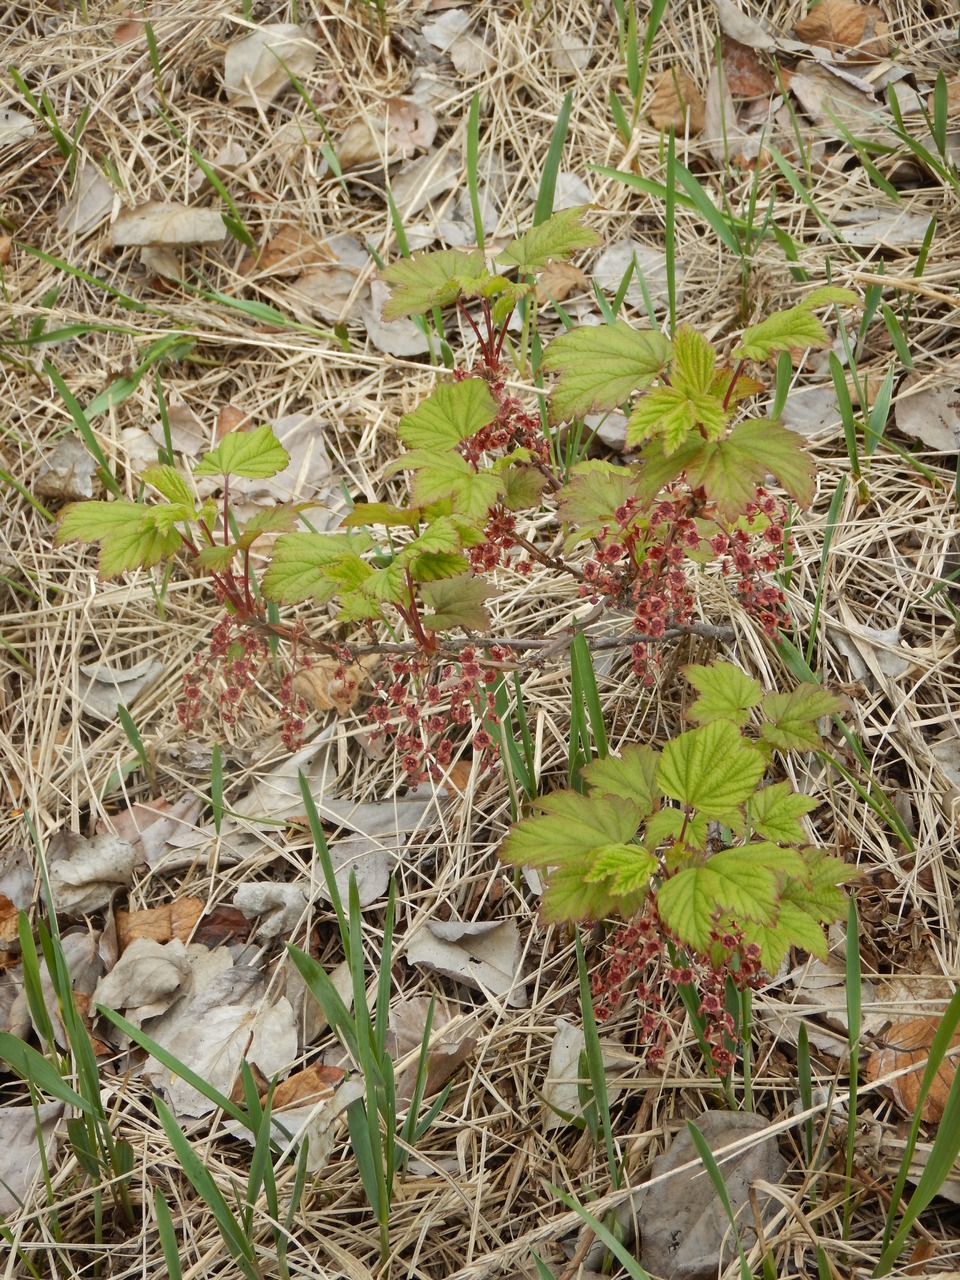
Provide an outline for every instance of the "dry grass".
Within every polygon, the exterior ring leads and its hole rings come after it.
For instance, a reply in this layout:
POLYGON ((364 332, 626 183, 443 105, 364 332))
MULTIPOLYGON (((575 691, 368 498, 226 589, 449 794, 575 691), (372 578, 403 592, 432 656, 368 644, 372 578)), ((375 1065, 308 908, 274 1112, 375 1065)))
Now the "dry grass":
MULTIPOLYGON (((389 1275, 461 1279, 534 1274, 531 1246, 566 1276, 561 1240, 575 1241, 579 1220, 560 1206, 551 1187, 614 1204, 604 1154, 572 1126, 544 1131, 541 1098, 557 1017, 580 1018, 572 937, 538 924, 536 895, 504 874, 494 855, 511 821, 505 781, 473 775, 412 833, 399 866, 395 998, 439 992, 478 1044, 396 1196, 389 1275), (407 965, 403 949, 432 919, 516 921, 524 1008, 407 965)), ((815 438, 821 488, 814 509, 798 517, 789 604, 804 644, 818 591, 822 600, 812 668, 851 699, 847 724, 863 745, 875 786, 892 800, 915 845, 910 852, 838 772, 810 758, 792 779, 817 799, 816 837, 859 865, 865 973, 878 977, 956 978, 958 762, 950 766, 959 703, 955 594, 942 580, 956 569, 957 505, 950 459, 923 455, 930 479, 883 446, 869 463, 866 502, 851 479, 823 561, 827 507, 849 465, 838 427, 815 438)), ((81 328, 49 346, 0 348, 4 403, 0 468, 31 493, 46 457, 74 425, 41 363, 48 359, 83 406, 138 367, 152 343, 176 331, 192 344, 185 356, 157 366, 166 402, 192 409, 209 441, 224 405, 264 422, 306 412, 329 423, 323 439, 351 495, 380 496, 380 470, 394 452, 393 426, 436 379, 426 362, 383 355, 351 320, 349 352, 322 338, 281 277, 241 275, 242 245, 190 249, 186 261, 211 290, 272 303, 302 326, 267 332, 238 312, 151 276, 131 249, 113 250, 107 217, 78 236, 57 220, 70 196, 69 174, 52 138, 40 129, 2 151, 3 218, 16 243, 3 271, 4 335, 47 316, 48 329, 81 328), (111 289, 146 306, 131 311, 111 289)), ((143 573, 120 584, 97 583, 88 553, 53 548, 53 528, 43 512, 5 482, 0 541, 0 850, 28 843, 22 812, 32 815, 43 846, 64 827, 89 833, 134 803, 207 793, 212 742, 222 742, 228 806, 283 757, 275 696, 268 681, 226 735, 213 718, 184 738, 175 715, 181 679, 214 623, 217 607, 203 581, 171 581, 158 610, 156 583, 143 573), (153 762, 153 780, 123 767, 133 756, 120 724, 94 718, 80 703, 81 664, 134 665, 153 658, 163 672, 130 708, 153 762)), ((377 164, 340 181, 323 167, 310 112, 292 92, 258 112, 229 106, 219 88, 225 48, 249 26, 266 20, 316 23, 320 55, 304 86, 319 102, 330 137, 414 85, 433 85, 438 149, 458 166, 457 186, 403 223, 437 222, 462 190, 466 112, 476 83, 459 80, 447 60, 416 61, 420 4, 390 6, 387 37, 363 4, 317 0, 243 6, 216 0, 172 0, 152 8, 167 114, 188 142, 209 160, 229 141, 247 157, 225 180, 258 245, 292 222, 320 240, 348 232, 389 260, 398 250, 377 164)), ((496 54, 481 87, 480 170, 501 186, 495 243, 528 226, 548 140, 565 92, 574 99, 562 169, 590 183, 600 233, 663 249, 663 204, 589 171, 594 164, 663 177, 661 138, 643 122, 626 147, 609 119, 608 90, 624 91, 615 22, 608 5, 562 4, 473 6, 472 19, 496 54), (584 70, 560 69, 550 51, 562 34, 580 36, 591 52, 584 70)), ((117 44, 121 3, 34 1, 1 6, 0 65, 14 66, 69 132, 83 107, 91 108, 76 155, 114 178, 119 207, 154 199, 208 202, 188 153, 157 114, 159 95, 145 39, 117 44)), ((816 1276, 819 1243, 835 1276, 870 1271, 903 1119, 877 1090, 861 1097, 853 1242, 841 1241, 843 1117, 817 1108, 826 1136, 814 1203, 799 1131, 793 1045, 800 984, 781 981, 758 999, 755 1095, 792 1161, 768 1240, 779 1275, 816 1276)), ((52 1170, 63 1238, 51 1237, 42 1198, 9 1221, 12 1238, 43 1274, 164 1277, 152 1204, 158 1186, 179 1225, 184 1276, 235 1275, 211 1215, 181 1172, 142 1087, 127 1080, 121 1053, 102 1064, 108 1106, 136 1154, 132 1187, 144 1214, 135 1231, 92 1244, 91 1195, 69 1153, 52 1170)), ((915 276, 917 248, 843 250, 781 180, 773 219, 794 238, 811 279, 867 286, 882 266, 912 305, 910 341, 919 374, 942 377, 960 361, 956 192, 928 181, 903 197, 910 210, 936 213, 941 224, 923 273, 915 276)), ((331 964, 339 960, 303 834, 237 821, 222 842, 202 834, 179 863, 138 871, 129 906, 151 906, 193 894, 212 912, 246 880, 299 880, 311 899, 296 937, 315 935, 331 964)), ((703 582, 702 621, 731 629, 732 640, 690 639, 666 662, 657 696, 642 699, 616 659, 600 680, 613 745, 664 739, 681 721, 679 662, 725 654, 773 688, 792 678, 716 579, 703 582)), ((683 266, 680 317, 717 335, 801 292, 775 239, 756 245, 746 274, 692 211, 677 209, 675 251, 683 266)), ((717 1095, 680 1013, 672 1012, 665 1071, 627 1070, 612 1115, 627 1180, 635 1187, 682 1123, 717 1095)), ((295 1221, 291 1264, 298 1277, 368 1276, 377 1270, 376 1234, 342 1123, 329 1164, 311 1183, 295 1221)), ((565 779, 570 675, 559 658, 523 675, 544 789, 565 779)), ((135 496, 147 425, 160 417, 153 367, 129 394, 94 421, 98 440, 127 494, 135 496)), ((671 7, 654 44, 651 71, 678 64, 703 88, 715 61, 716 13, 707 0, 671 7)), ((503 635, 562 629, 577 601, 574 588, 541 579, 504 582, 495 625, 503 635)), ((956 21, 946 4, 882 0, 904 65, 925 84, 944 56, 938 25, 956 21)), ((361 720, 348 715, 332 729, 340 794, 356 801, 390 798, 398 785, 394 761, 369 759, 360 747, 361 720)), ((881 201, 851 150, 811 173, 813 200, 828 218, 881 201)), ((188 1130, 198 1152, 225 1192, 250 1160, 248 1150, 202 1123, 188 1130)), ((686 139, 678 157, 742 212, 754 173, 720 172, 701 141, 686 139)), ((939 1201, 922 1224, 937 1248, 930 1271, 957 1270, 956 1223, 939 1201)), ((278 941, 236 952, 268 973, 273 996, 291 979, 278 941)), ((875 323, 860 365, 877 384, 892 357, 875 323)), ((798 0, 760 7, 773 27, 787 31, 802 13, 798 0)), ((637 1045, 636 1008, 609 1029, 628 1050, 637 1045)), ((879 996, 875 1020, 916 1014, 916 1005, 879 996)), ((274 1277, 268 1221, 257 1215, 264 1276, 274 1277)), ((823 1058, 820 1083, 844 1091, 843 1066, 823 1058)), ((383 910, 366 912, 373 968, 383 910)), ((760 208, 780 176, 772 165, 760 174, 760 208)), ((835 755, 861 779, 861 768, 837 736, 835 755)), ((6 76, 2 106, 26 110, 6 76)), ((310 625, 331 633, 336 621, 319 610, 310 625)), ((328 1033, 303 1048, 306 1056, 334 1044, 328 1033)), ((3 1275, 28 1274, 11 1253, 3 1275)))

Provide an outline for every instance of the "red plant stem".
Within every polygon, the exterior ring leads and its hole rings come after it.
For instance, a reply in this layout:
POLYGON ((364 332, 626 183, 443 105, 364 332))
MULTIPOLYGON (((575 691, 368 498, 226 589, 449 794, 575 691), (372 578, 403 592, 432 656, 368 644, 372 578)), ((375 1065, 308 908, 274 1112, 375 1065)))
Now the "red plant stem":
POLYGON ((732 377, 727 388, 723 402, 723 410, 727 409, 738 379, 744 366, 745 361, 741 359, 736 366, 732 377))

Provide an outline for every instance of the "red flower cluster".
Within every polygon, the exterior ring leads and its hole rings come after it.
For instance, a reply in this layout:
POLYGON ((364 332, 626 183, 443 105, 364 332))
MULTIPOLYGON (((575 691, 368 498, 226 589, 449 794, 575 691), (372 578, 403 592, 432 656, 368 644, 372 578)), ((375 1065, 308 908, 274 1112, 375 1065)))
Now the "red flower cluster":
POLYGON ((654 1067, 664 1056, 665 1021, 664 1005, 671 986, 692 984, 700 994, 699 1012, 705 1023, 705 1040, 710 1048, 712 1064, 720 1076, 728 1074, 735 1062, 737 1029, 726 1005, 727 984, 731 981, 739 992, 762 984, 759 948, 735 933, 714 934, 709 955, 688 956, 665 927, 651 899, 635 919, 619 929, 613 937, 604 970, 594 978, 592 988, 597 1019, 606 1020, 620 1006, 631 989, 642 1010, 638 1026, 646 1048, 646 1063, 654 1067), (671 957, 682 953, 684 962, 678 965, 671 957))
MULTIPOLYGON (((465 726, 481 721, 472 735, 472 748, 487 768, 497 757, 498 743, 489 731, 500 722, 495 710, 496 697, 491 687, 497 680, 497 670, 487 666, 472 645, 463 648, 456 663, 439 663, 426 655, 395 659, 391 665, 391 681, 379 681, 374 690, 375 700, 367 715, 374 726, 373 737, 390 738, 409 782, 415 786, 429 777, 438 782, 452 761, 456 743, 450 731, 452 725, 465 726)), ((506 650, 492 648, 489 658, 500 663, 509 656, 506 650)))

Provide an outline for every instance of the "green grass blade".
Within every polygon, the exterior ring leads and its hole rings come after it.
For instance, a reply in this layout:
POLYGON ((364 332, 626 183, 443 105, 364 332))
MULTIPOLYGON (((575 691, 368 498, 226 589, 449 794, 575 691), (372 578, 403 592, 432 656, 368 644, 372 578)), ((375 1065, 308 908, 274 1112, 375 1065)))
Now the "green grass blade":
POLYGON ((841 477, 829 506, 824 530, 816 594, 810 624, 810 632, 804 657, 807 669, 810 670, 816 641, 825 583, 825 571, 831 544, 836 530, 838 517, 845 496, 846 476, 841 477))
POLYGON ((90 1103, 67 1084, 54 1065, 34 1048, 9 1032, 0 1032, 0 1057, 6 1066, 22 1079, 30 1083, 39 1091, 87 1114, 92 1114, 93 1109, 90 1103))
POLYGON ((687 1128, 730 1224, 739 1255, 741 1280, 751 1280, 751 1274, 740 1236, 739 1230, 722 1174, 719 1166, 705 1139, 693 1121, 687 1120, 687 1128))
POLYGON ((466 130, 466 169, 469 195, 474 227, 475 241, 478 248, 483 251, 485 243, 483 223, 479 192, 479 91, 474 91, 471 99, 466 130))
POLYGON ((134 1042, 154 1057, 173 1074, 195 1089, 226 1114, 252 1132, 256 1131, 253 1123, 246 1112, 153 1039, 114 1010, 98 1004, 97 1012, 117 1027, 134 1042))
POLYGON ((167 1269, 168 1280, 182 1280, 183 1275, 180 1260, 180 1248, 170 1210, 160 1188, 156 1187, 154 1198, 154 1210, 161 1247, 167 1269))
POLYGON ((185 1175, 195 1190, 213 1214, 222 1238, 234 1260, 248 1280, 261 1280, 255 1247, 241 1224, 234 1215, 209 1171, 198 1156, 170 1110, 160 1098, 155 1095, 154 1104, 173 1151, 185 1175))
POLYGON ((931 1044, 927 1061, 921 1080, 916 1107, 889 1206, 881 1248, 882 1257, 874 1276, 883 1276, 892 1268, 903 1247, 907 1232, 919 1213, 923 1211, 951 1171, 960 1153, 960 1071, 955 1073, 933 1147, 895 1240, 898 1247, 894 1250, 891 1245, 895 1215, 900 1204, 919 1136, 923 1107, 931 1088, 950 1049, 960 1022, 960 990, 956 990, 945 1010, 931 1044))
POLYGON ((601 702, 591 653, 585 636, 580 633, 574 637, 571 647, 572 696, 577 705, 585 707, 588 717, 595 750, 598 758, 604 758, 610 753, 601 702))
POLYGON ((71 392, 54 366, 48 361, 43 361, 44 370, 55 386, 76 426, 85 446, 97 463, 99 469, 98 474, 107 489, 116 497, 122 499, 124 495, 110 468, 90 425, 87 415, 71 392))
POLYGON ((572 93, 568 92, 564 98, 551 137, 541 176, 534 212, 533 222, 535 226, 547 220, 553 214, 557 179, 559 173, 572 104, 572 93))
POLYGON ((849 1090, 846 1159, 846 1192, 843 1215, 843 1239, 849 1239, 854 1198, 853 1187, 853 1169, 856 1145, 859 1062, 859 1056, 862 1027, 862 977, 859 940, 859 923, 855 897, 851 895, 849 903, 846 939, 846 997, 849 1055, 849 1090))
POLYGON ((620 1169, 614 1144, 606 1081, 606 1074, 593 1006, 590 984, 580 937, 578 932, 575 939, 579 988, 586 1061, 598 1118, 602 1128, 612 1188, 616 1190, 620 1185, 620 1169))
POLYGON ((560 1201, 580 1217, 622 1266, 631 1280, 653 1280, 636 1259, 608 1228, 571 1196, 555 1186, 550 1186, 551 1193, 560 1201))

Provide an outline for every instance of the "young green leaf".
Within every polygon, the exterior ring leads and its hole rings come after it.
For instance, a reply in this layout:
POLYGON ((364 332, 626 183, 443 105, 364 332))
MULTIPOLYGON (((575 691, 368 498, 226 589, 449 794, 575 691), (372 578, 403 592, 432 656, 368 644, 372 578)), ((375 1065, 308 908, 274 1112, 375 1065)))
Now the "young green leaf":
POLYGON ((370 525, 377 525, 385 527, 402 527, 415 528, 424 516, 421 508, 398 507, 392 503, 378 502, 376 503, 357 503, 347 517, 341 522, 343 528, 361 528, 370 525))
POLYGON ((311 503, 279 504, 256 512, 245 524, 238 540, 238 546, 242 549, 247 549, 263 534, 275 532, 280 533, 291 532, 295 530, 301 512, 310 508, 311 503))
POLYGON ((584 870, 584 880, 591 885, 605 880, 609 881, 608 891, 614 896, 644 893, 649 889, 651 878, 658 869, 658 859, 647 850, 636 844, 612 844, 593 850, 590 861, 584 870))
POLYGON ((241 550, 237 544, 206 546, 201 548, 196 558, 196 562, 201 568, 215 573, 226 571, 241 550))
POLYGON ((566 865, 581 873, 592 851, 603 846, 626 843, 636 834, 641 815, 639 807, 630 800, 613 805, 602 796, 590 797, 569 790, 555 793, 538 802, 545 814, 526 819, 513 828, 499 851, 501 859, 511 865, 528 865, 544 869, 566 865))
POLYGON ((551 261, 566 261, 574 252, 599 244, 600 238, 596 232, 584 225, 583 218, 586 210, 582 208, 569 208, 556 213, 545 221, 533 227, 506 247, 499 256, 499 261, 515 265, 524 275, 540 272, 551 261))
POLYGON ((276 541, 271 562, 263 577, 262 588, 266 597, 279 603, 292 604, 311 599, 323 604, 342 590, 357 589, 373 572, 372 567, 359 557, 373 545, 369 536, 361 533, 334 534, 292 533, 283 535, 276 541))
POLYGON ((424 628, 435 631, 459 628, 475 631, 488 631, 490 626, 490 620, 483 602, 496 594, 495 588, 485 581, 470 574, 462 574, 445 580, 426 583, 422 586, 420 593, 425 603, 432 611, 421 618, 424 628))
POLYGON ((618 466, 599 459, 594 459, 575 465, 568 482, 558 493, 558 511, 561 519, 570 529, 565 545, 568 550, 581 542, 598 535, 606 528, 617 528, 615 513, 627 500, 636 497, 637 479, 634 468, 618 466))
POLYGON ((615 409, 636 390, 648 386, 662 371, 670 356, 670 342, 655 330, 636 330, 622 320, 611 325, 576 328, 555 338, 544 354, 540 367, 560 373, 550 399, 550 420, 554 423, 595 412, 615 409))
POLYGON ((392 320, 407 316, 428 314, 434 306, 444 306, 453 302, 463 293, 489 277, 484 254, 480 249, 469 252, 447 249, 401 259, 381 272, 381 276, 392 288, 391 296, 383 307, 383 320, 392 320))
MULTIPOLYGON (((715 923, 721 912, 727 913, 741 925, 749 921, 770 925, 776 920, 778 897, 778 871, 771 867, 769 853, 760 845, 728 849, 716 854, 703 864, 684 867, 662 884, 657 896, 657 909, 668 928, 683 942, 703 952, 708 948, 715 923)), ((774 846, 767 846, 778 854, 787 853, 774 846)))
POLYGON ((140 478, 155 488, 172 503, 180 504, 193 505, 194 497, 184 478, 174 467, 164 464, 157 464, 144 470, 140 478))
POLYGON ((55 540, 57 546, 72 542, 98 543, 100 547, 98 562, 100 579, 107 579, 137 568, 149 568, 176 554, 182 543, 182 537, 175 528, 161 529, 157 527, 156 509, 118 499, 114 502, 90 501, 69 504, 60 515, 55 540))
POLYGON ((689 707, 687 715, 694 722, 703 725, 719 720, 727 720, 742 728, 748 722, 750 710, 762 701, 762 689, 759 682, 749 677, 737 665, 717 660, 708 666, 688 665, 682 669, 685 677, 697 690, 699 695, 689 707))
POLYGON ((772 473, 801 506, 808 506, 815 494, 815 464, 804 451, 801 438, 778 423, 767 419, 748 419, 737 424, 726 439, 705 443, 687 463, 687 474, 691 484, 703 487, 725 517, 732 520, 742 513, 747 502, 755 499, 757 486, 764 483, 768 474, 772 473))
POLYGON ((385 469, 386 476, 401 470, 414 472, 410 488, 413 501, 418 505, 426 507, 446 499, 451 501, 455 512, 473 519, 482 519, 496 502, 503 487, 502 479, 491 471, 475 471, 460 454, 453 451, 436 452, 428 449, 419 449, 408 453, 390 463, 385 469))
POLYGON ((739 831, 743 828, 742 807, 753 794, 765 770, 765 762, 762 753, 742 738, 735 725, 727 721, 715 721, 703 727, 686 732, 671 740, 664 746, 657 774, 657 785, 668 795, 685 805, 697 810, 706 817, 726 824, 739 831))
POLYGON ((591 795, 616 797, 636 803, 644 816, 652 813, 655 802, 659 795, 656 785, 656 774, 660 757, 657 751, 647 745, 631 745, 626 747, 620 757, 611 755, 595 760, 581 770, 581 777, 588 785, 591 795))
POLYGON ((824 716, 838 714, 846 705, 843 700, 814 684, 805 683, 788 693, 768 694, 764 700, 762 709, 767 721, 761 725, 761 736, 773 746, 783 752, 794 750, 817 750, 823 744, 816 721, 824 716))
POLYGON ((817 807, 816 802, 809 797, 793 792, 787 782, 780 782, 762 788, 756 792, 750 803, 750 819, 754 831, 767 840, 782 844, 800 845, 808 838, 798 819, 817 807))
POLYGON ((248 432, 234 431, 224 436, 215 449, 206 453, 194 471, 196 477, 206 476, 233 475, 244 478, 259 479, 268 478, 284 470, 289 465, 289 455, 268 425, 263 425, 253 431, 248 432))
POLYGON ((671 455, 695 428, 701 428, 705 439, 715 439, 723 432, 730 417, 721 395, 714 386, 716 355, 714 348, 702 335, 686 324, 677 329, 673 342, 669 385, 661 385, 641 397, 627 422, 627 441, 632 444, 642 444, 654 434, 662 435, 664 455, 671 455))
POLYGON ((474 377, 459 382, 441 384, 411 413, 401 417, 397 430, 398 438, 408 450, 449 450, 492 423, 497 413, 497 406, 485 380, 474 377))
POLYGON ((763 362, 779 351, 804 350, 808 348, 822 348, 830 345, 830 340, 823 325, 805 303, 773 314, 743 332, 741 343, 732 353, 734 359, 750 359, 763 362))

